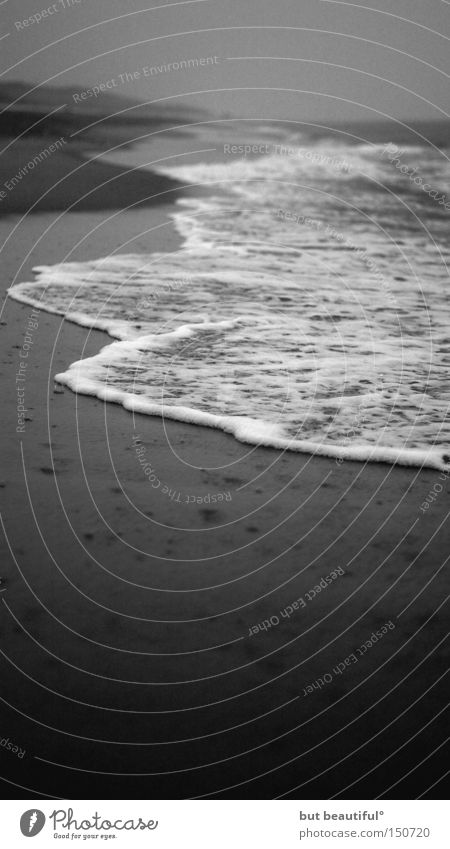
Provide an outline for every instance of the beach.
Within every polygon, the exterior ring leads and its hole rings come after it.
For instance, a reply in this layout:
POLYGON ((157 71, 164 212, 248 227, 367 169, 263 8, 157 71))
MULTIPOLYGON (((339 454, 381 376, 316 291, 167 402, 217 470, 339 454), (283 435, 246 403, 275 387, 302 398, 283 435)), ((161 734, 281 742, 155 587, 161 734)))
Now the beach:
MULTIPOLYGON (((14 742, 26 755, 4 752, 2 786, 24 798, 96 798, 117 798, 316 799, 435 798, 442 778, 441 748, 446 734, 444 569, 448 547, 448 483, 446 471, 353 461, 246 444, 217 429, 127 412, 120 405, 74 393, 53 381, 75 361, 96 355, 111 337, 8 298, 2 316, 4 351, 1 370, 4 408, 2 494, 5 536, 1 584, 1 737, 14 742), (17 373, 27 411, 18 421, 17 373)), ((180 186, 164 176, 138 173, 59 151, 10 194, 8 208, 1 208, 2 288, 32 280, 32 268, 67 261, 86 261, 114 253, 178 251, 181 241, 170 217, 180 186), (61 189, 39 201, 50 171, 61 173, 61 189), (69 157, 81 172, 66 180, 69 157), (35 208, 22 219, 31 199, 35 208)), ((4 166, 5 174, 15 174, 26 157, 26 142, 4 166)), ((167 138, 155 141, 155 160, 167 154, 167 138)), ((42 138, 33 140, 30 154, 46 146, 42 138)))

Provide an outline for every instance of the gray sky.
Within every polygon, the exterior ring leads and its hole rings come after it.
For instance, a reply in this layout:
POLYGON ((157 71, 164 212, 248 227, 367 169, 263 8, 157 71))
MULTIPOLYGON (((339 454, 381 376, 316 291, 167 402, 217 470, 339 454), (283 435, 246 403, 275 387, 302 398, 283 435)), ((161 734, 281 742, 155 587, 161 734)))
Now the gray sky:
POLYGON ((373 119, 387 114, 404 120, 444 118, 449 113, 450 35, 450 3, 445 0, 362 0, 354 4, 316 0, 202 0, 198 2, 168 4, 158 0, 57 0, 47 6, 48 0, 9 0, 0 6, 0 36, 11 33, 1 41, 3 80, 24 80, 33 85, 47 81, 52 85, 69 86, 76 92, 99 83, 109 82, 115 93, 143 101, 164 98, 213 109, 217 113, 246 117, 291 118, 304 120, 373 119), (215 56, 214 64, 144 75, 143 68, 215 56), (26 26, 20 23, 31 16, 41 14, 45 8, 49 14, 26 26), (133 82, 124 82, 126 73, 137 75, 133 82))

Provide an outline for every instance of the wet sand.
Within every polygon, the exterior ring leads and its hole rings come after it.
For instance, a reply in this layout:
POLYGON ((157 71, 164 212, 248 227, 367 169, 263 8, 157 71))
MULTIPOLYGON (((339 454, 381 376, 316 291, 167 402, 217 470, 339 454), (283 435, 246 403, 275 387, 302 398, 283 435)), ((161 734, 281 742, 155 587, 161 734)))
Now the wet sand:
MULTIPOLYGON (((3 471, 0 490, 5 531, 1 572, 0 737, 15 742, 26 755, 0 750, 3 793, 18 798, 275 798, 394 798, 437 797, 442 770, 442 745, 446 735, 444 672, 448 665, 445 651, 444 564, 448 548, 448 481, 424 514, 419 507, 440 480, 436 471, 336 461, 244 445, 217 431, 125 412, 122 408, 53 387, 53 375, 108 343, 108 338, 40 312, 25 370, 25 432, 17 432, 16 376, 31 308, 8 299, 2 318, 3 471), (142 455, 153 465, 153 481, 143 473, 142 455)), ((60 205, 25 217, 2 216, 2 287, 30 279, 33 265, 103 256, 130 241, 125 250, 176 250, 180 243, 168 219, 169 204, 142 202, 143 177, 138 186, 118 177, 107 215, 91 208, 59 217, 60 205), (138 207, 124 214, 113 210, 136 202, 138 207)), ((92 184, 104 181, 93 163, 89 167, 92 184)), ((153 177, 145 175, 147 198, 153 177)))

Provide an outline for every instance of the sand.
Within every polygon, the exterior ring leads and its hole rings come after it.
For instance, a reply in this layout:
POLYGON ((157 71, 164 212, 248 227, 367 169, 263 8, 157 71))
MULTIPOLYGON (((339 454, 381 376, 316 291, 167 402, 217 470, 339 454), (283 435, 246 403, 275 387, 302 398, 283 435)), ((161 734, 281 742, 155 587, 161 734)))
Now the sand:
MULTIPOLYGON (((8 299, 2 317, 3 470, 0 490, 5 531, 1 572, 1 678, 0 737, 16 743, 19 753, 2 748, 2 792, 15 798, 314 798, 437 797, 443 769, 441 747, 445 737, 444 568, 448 545, 448 481, 425 513, 419 507, 440 481, 437 471, 335 461, 244 445, 218 431, 128 413, 120 407, 53 387, 53 376, 75 360, 95 353, 109 338, 40 312, 26 368, 26 419, 24 432, 17 432, 16 374, 31 308, 8 299), (138 437, 157 478, 146 478, 132 437, 138 437)), ((117 192, 60 218, 62 196, 22 220, 1 208, 2 286, 31 279, 31 266, 102 256, 131 240, 125 250, 176 250, 180 243, 168 217, 171 205, 141 200, 162 188, 149 174, 132 182, 116 173, 117 192), (140 203, 125 215, 113 209, 140 203)), ((102 167, 91 164, 86 171, 91 186, 103 181, 102 167)), ((22 191, 39 197, 40 188, 29 177, 22 191)), ((17 195, 10 212, 23 209, 24 196, 17 195)), ((165 184, 172 201, 177 187, 165 184)))

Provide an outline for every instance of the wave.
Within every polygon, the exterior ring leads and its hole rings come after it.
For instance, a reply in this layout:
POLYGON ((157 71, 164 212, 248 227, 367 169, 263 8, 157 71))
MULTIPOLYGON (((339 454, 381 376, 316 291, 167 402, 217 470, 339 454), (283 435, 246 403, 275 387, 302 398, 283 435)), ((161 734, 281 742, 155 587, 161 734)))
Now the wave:
POLYGON ((435 228, 435 245, 399 211, 394 195, 379 190, 387 164, 380 161, 381 146, 331 145, 317 147, 315 160, 299 152, 155 170, 187 183, 207 185, 211 194, 186 197, 177 202, 171 217, 185 242, 179 252, 115 255, 91 261, 36 267, 36 280, 11 287, 10 296, 87 327, 103 329, 116 340, 93 357, 76 362, 54 379, 75 391, 124 405, 125 409, 221 429, 243 442, 343 459, 446 468, 450 465, 447 374, 450 361, 448 310, 443 261, 448 257, 443 226, 435 228))

